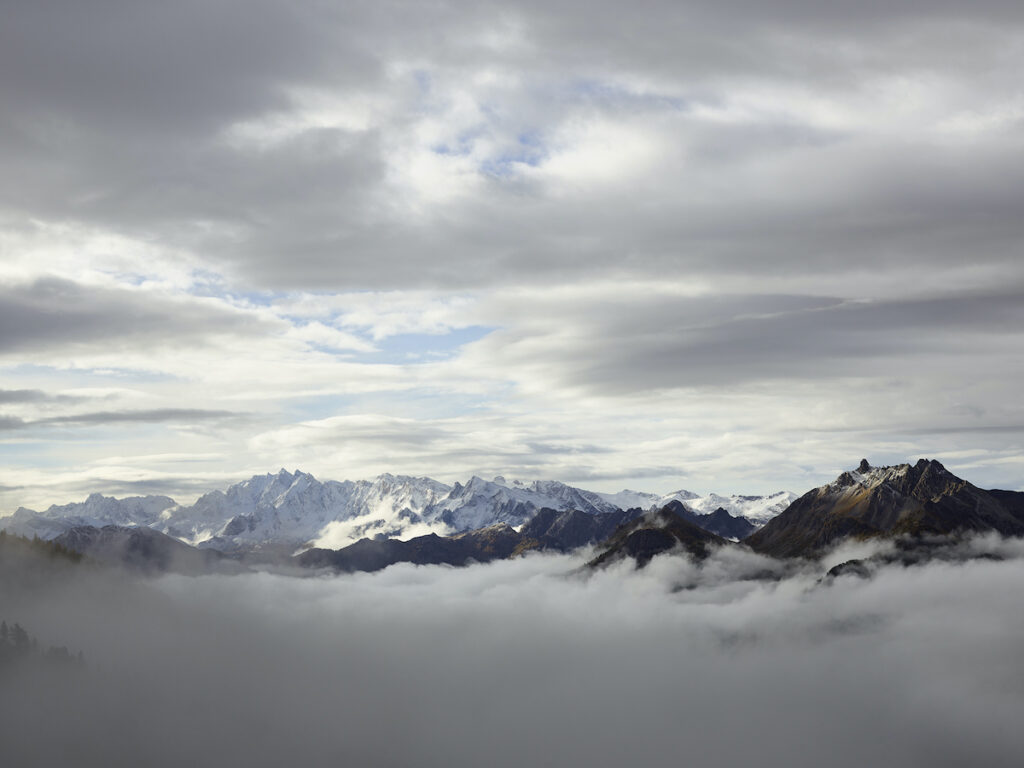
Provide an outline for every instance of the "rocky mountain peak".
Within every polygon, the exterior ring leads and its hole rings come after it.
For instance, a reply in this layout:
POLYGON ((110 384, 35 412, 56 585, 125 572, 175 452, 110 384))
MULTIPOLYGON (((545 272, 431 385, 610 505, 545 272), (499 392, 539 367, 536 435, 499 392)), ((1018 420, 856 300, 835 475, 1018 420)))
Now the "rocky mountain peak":
POLYGON ((886 467, 872 467, 864 460, 857 471, 842 473, 836 481, 807 493, 745 541, 756 551, 777 556, 801 556, 814 555, 846 537, 866 538, 895 536, 942 535, 965 531, 997 531, 1005 535, 1024 535, 1024 517, 1001 499, 955 476, 936 460, 922 459, 913 465, 902 464, 886 467))

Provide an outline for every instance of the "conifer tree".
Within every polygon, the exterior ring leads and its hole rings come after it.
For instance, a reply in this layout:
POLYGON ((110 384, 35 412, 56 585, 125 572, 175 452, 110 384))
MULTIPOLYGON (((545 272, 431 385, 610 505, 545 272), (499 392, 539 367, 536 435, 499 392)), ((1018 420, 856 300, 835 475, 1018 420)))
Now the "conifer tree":
POLYGON ((11 631, 14 648, 20 654, 28 654, 31 646, 31 642, 27 632, 20 624, 15 623, 11 631))

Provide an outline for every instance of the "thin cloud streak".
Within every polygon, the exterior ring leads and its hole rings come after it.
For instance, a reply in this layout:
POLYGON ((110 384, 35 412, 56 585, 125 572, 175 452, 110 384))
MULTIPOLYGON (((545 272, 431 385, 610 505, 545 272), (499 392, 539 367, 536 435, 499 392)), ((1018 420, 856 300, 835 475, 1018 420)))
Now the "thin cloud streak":
POLYGON ((4 418, 0 424, 0 429, 28 429, 36 427, 59 426, 80 426, 122 424, 180 422, 189 423, 216 420, 246 419, 248 414, 238 412, 197 409, 170 409, 92 412, 49 417, 31 421, 10 417, 4 418))

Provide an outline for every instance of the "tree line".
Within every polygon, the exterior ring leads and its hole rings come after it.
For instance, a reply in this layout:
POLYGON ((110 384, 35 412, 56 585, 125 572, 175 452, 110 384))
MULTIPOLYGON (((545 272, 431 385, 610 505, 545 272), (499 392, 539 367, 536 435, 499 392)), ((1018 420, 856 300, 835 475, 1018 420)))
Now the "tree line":
POLYGON ((34 536, 30 539, 19 535, 10 534, 5 530, 0 530, 0 559, 7 555, 13 555, 19 553, 28 553, 43 556, 47 558, 65 560, 76 563, 80 562, 84 558, 81 554, 58 543, 34 536))
POLYGON ((43 647, 35 636, 30 634, 27 630, 18 623, 8 624, 6 620, 0 620, 0 668, 18 660, 35 659, 59 664, 76 665, 84 665, 84 657, 81 651, 74 655, 66 646, 53 646, 43 647))

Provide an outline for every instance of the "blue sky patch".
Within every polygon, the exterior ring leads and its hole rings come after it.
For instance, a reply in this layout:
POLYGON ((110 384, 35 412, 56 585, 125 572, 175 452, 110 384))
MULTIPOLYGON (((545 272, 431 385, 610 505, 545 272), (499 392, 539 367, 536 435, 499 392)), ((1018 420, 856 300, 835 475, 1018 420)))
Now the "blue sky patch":
POLYGON ((359 358, 365 362, 400 364, 435 362, 453 357, 460 347, 483 338, 496 328, 486 326, 470 326, 465 328, 455 329, 445 334, 428 334, 422 333, 393 335, 377 342, 378 352, 360 354, 359 358))

